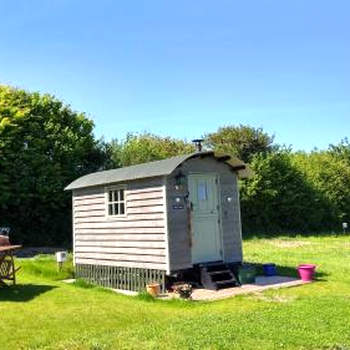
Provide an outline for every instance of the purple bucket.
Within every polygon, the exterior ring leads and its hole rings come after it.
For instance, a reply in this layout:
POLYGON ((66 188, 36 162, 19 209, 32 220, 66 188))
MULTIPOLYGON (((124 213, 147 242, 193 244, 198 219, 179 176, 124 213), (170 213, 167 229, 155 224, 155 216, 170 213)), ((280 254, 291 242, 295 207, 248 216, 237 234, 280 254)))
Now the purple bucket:
POLYGON ((312 281, 315 272, 316 266, 317 265, 311 264, 300 264, 297 269, 300 277, 302 281, 312 281))

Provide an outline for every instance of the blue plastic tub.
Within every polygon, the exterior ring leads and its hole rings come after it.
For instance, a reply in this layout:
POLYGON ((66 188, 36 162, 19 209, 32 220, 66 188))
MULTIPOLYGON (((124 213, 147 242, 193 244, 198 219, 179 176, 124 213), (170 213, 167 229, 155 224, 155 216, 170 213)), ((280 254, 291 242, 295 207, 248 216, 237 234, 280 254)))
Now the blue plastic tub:
POLYGON ((276 270, 276 265, 273 263, 269 263, 267 264, 263 264, 263 269, 265 277, 266 276, 275 276, 277 271, 276 270))

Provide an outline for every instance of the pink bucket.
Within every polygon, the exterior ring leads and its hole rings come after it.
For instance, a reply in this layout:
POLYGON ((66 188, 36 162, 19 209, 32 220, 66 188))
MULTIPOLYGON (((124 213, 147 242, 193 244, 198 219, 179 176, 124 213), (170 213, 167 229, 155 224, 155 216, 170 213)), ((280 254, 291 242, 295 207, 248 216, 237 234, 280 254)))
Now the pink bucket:
POLYGON ((317 265, 311 264, 300 264, 297 269, 301 280, 306 281, 312 281, 315 272, 316 266, 317 265))

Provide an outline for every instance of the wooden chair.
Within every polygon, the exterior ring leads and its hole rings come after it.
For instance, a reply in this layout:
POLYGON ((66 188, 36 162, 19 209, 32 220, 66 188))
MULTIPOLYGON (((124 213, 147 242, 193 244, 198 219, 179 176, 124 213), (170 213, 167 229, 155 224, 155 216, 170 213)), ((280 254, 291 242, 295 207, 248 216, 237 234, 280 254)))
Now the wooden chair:
POLYGON ((1 256, 0 257, 0 286, 7 286, 7 285, 4 280, 8 281, 12 281, 13 285, 17 284, 16 283, 16 272, 21 268, 15 268, 13 256, 13 255, 8 253, 1 256))
POLYGON ((13 253, 16 249, 22 248, 20 245, 10 245, 8 237, 4 235, 0 235, 0 286, 9 286, 5 281, 10 281, 14 286, 16 283, 16 272, 21 268, 15 268, 13 253))

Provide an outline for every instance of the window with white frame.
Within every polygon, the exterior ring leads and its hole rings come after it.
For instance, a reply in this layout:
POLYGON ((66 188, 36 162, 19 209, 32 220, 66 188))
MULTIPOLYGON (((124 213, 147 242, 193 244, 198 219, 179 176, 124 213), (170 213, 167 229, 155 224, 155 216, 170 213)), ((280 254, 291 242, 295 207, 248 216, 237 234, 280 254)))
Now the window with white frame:
POLYGON ((111 189, 107 189, 107 197, 108 201, 107 206, 107 210, 108 216, 124 216, 126 213, 126 211, 125 188, 109 188, 111 189))

